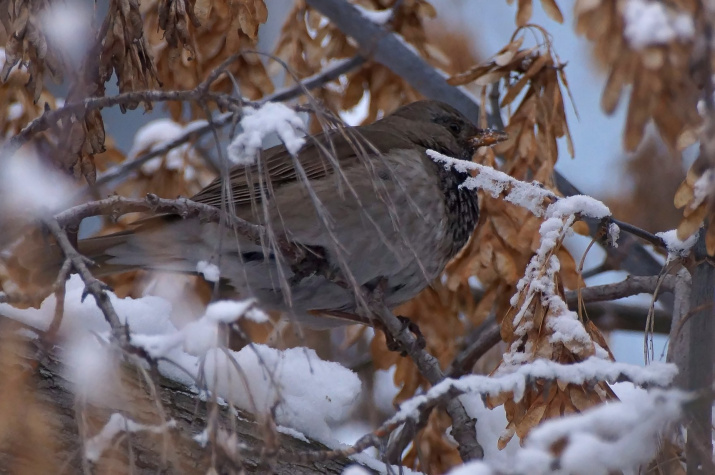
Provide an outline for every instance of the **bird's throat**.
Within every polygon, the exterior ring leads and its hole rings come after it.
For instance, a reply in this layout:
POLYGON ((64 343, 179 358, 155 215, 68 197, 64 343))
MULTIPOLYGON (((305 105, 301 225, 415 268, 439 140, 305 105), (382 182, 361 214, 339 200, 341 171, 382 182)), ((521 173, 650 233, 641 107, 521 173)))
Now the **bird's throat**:
POLYGON ((453 168, 446 169, 440 164, 434 163, 439 179, 440 188, 443 193, 447 216, 447 232, 452 238, 452 245, 450 254, 452 258, 465 245, 471 236, 478 222, 479 217, 478 198, 476 191, 459 186, 469 177, 466 173, 459 172, 453 168))

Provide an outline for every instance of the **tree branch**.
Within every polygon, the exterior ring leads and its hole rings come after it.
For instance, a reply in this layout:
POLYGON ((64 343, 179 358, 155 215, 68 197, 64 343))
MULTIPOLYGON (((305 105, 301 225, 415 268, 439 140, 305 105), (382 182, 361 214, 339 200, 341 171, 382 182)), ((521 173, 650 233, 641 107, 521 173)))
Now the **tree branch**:
POLYGON ((128 337, 127 328, 123 326, 111 302, 108 294, 106 285, 94 277, 87 267, 87 260, 84 256, 80 255, 70 242, 66 233, 56 218, 49 218, 42 221, 55 238, 66 259, 70 261, 72 266, 82 279, 85 285, 85 294, 88 293, 92 295, 107 321, 111 327, 113 336, 122 346, 128 342, 128 337))
MULTIPOLYGON (((369 302, 370 310, 379 320, 384 328, 410 357, 417 367, 421 375, 425 377, 433 387, 445 379, 445 375, 441 369, 438 360, 423 349, 419 344, 417 339, 384 304, 382 300, 382 287, 380 284, 377 290, 371 295, 366 295, 365 299, 369 302)), ((477 440, 476 429, 476 421, 469 416, 459 399, 451 398, 444 401, 445 408, 453 423, 452 435, 459 445, 458 449, 461 457, 464 462, 483 458, 484 452, 477 440)))
MULTIPOLYGON (((76 195, 77 200, 90 195, 92 191, 110 182, 123 177, 140 167, 145 163, 153 158, 161 156, 191 140, 195 140, 209 133, 216 127, 222 127, 233 122, 235 114, 230 112, 221 114, 212 121, 198 127, 189 128, 181 135, 159 147, 114 167, 98 177, 93 186, 85 188, 76 195)), ((359 56, 353 58, 335 62, 317 74, 309 77, 294 85, 275 92, 256 102, 243 101, 243 104, 258 107, 269 102, 287 101, 303 95, 308 91, 318 88, 365 63, 365 59, 359 56)))
POLYGON ((661 285, 659 285, 660 276, 628 276, 624 281, 609 284, 586 287, 577 290, 565 292, 565 300, 571 308, 577 307, 579 298, 585 303, 589 303, 616 300, 622 298, 645 293, 648 294, 653 294, 659 289, 663 291, 671 292, 675 289, 676 276, 668 275, 663 278, 661 285))
MULTIPOLYGON (((263 226, 251 223, 231 214, 224 213, 218 208, 205 204, 192 201, 186 198, 173 199, 165 199, 149 193, 144 200, 125 198, 117 195, 101 200, 89 202, 73 207, 54 216, 60 227, 77 226, 84 218, 100 215, 109 215, 115 218, 121 215, 136 212, 164 213, 177 215, 183 218, 196 218, 207 222, 222 223, 222 217, 226 219, 226 226, 242 235, 256 244, 263 245, 269 237, 267 232, 263 226)), ((302 262, 306 255, 305 251, 282 237, 275 237, 278 248, 288 261, 294 264, 298 264, 302 262)))

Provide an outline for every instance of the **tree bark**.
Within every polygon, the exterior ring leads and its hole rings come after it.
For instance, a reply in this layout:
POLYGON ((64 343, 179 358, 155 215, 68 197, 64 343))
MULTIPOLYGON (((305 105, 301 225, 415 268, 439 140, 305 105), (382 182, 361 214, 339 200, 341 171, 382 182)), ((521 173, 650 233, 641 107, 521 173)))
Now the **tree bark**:
MULTIPOLYGON (((686 377, 687 389, 695 392, 712 391, 713 375, 713 344, 715 337, 714 307, 715 299, 715 268, 707 256, 705 245, 705 233, 701 232, 697 242, 691 252, 696 265, 692 273, 692 286, 689 317, 687 323, 689 339, 686 377)), ((713 472, 715 468, 712 458, 712 401, 710 397, 701 395, 689 405, 686 451, 687 475, 702 475, 713 472)))

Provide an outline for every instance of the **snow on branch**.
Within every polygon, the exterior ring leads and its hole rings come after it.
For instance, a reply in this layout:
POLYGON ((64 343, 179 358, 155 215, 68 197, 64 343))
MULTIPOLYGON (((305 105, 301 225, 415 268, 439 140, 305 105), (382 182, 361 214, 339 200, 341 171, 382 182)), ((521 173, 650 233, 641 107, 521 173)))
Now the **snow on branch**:
POLYGON ((446 169, 453 168, 460 172, 467 173, 471 171, 477 171, 478 175, 468 177, 461 186, 465 187, 471 190, 479 189, 489 193, 495 198, 503 194, 506 201, 525 208, 537 216, 543 216, 547 204, 559 199, 557 195, 537 184, 524 182, 514 178, 494 168, 463 160, 456 159, 442 154, 433 150, 427 150, 427 154, 436 162, 443 164, 446 169))
POLYGON ((683 406, 693 398, 680 390, 654 390, 642 393, 626 401, 602 405, 579 414, 549 421, 534 429, 525 441, 523 449, 516 452, 508 467, 499 467, 498 471, 485 462, 472 462, 449 472, 449 475, 474 474, 525 474, 543 475, 552 473, 556 470, 560 473, 602 474, 628 472, 639 473, 639 469, 653 459, 662 440, 683 419, 683 406))
POLYGON ((403 403, 399 411, 391 420, 403 422, 418 417, 422 407, 431 405, 431 401, 439 400, 448 395, 454 396, 462 394, 476 393, 486 396, 496 396, 503 393, 513 393, 516 401, 520 400, 531 383, 537 380, 549 380, 580 385, 594 381, 606 381, 610 383, 621 381, 629 381, 637 385, 665 387, 669 385, 677 373, 677 367, 672 364, 655 362, 645 367, 624 363, 607 361, 593 356, 585 361, 572 364, 561 364, 546 360, 539 360, 506 370, 501 370, 493 376, 469 375, 456 380, 446 379, 433 387, 423 395, 417 396, 403 403))
POLYGON ((690 252, 691 248, 695 245, 699 236, 699 230, 683 241, 680 240, 677 235, 677 230, 670 230, 655 234, 662 239, 665 244, 667 251, 668 251, 667 262, 669 262, 682 257, 686 257, 690 252))
POLYGON ((392 18, 394 13, 392 9, 378 10, 370 10, 361 6, 357 4, 352 5, 356 8, 365 19, 379 25, 384 25, 388 23, 392 18))
POLYGON ((244 114, 240 121, 243 131, 236 136, 228 147, 228 156, 231 161, 238 164, 247 165, 253 164, 259 152, 262 148, 264 138, 273 133, 277 133, 291 155, 295 155, 304 144, 305 125, 299 115, 291 108, 280 102, 268 102, 257 108, 247 107, 243 109, 244 114))

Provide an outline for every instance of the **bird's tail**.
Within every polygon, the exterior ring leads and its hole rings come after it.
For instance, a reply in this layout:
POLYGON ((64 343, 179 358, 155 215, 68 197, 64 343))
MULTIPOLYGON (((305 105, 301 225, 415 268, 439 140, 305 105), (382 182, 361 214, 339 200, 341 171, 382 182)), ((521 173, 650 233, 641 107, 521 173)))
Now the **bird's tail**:
POLYGON ((137 265, 118 264, 108 262, 114 257, 106 253, 109 249, 126 244, 128 239, 135 233, 129 229, 112 234, 85 239, 78 242, 78 250, 80 254, 92 260, 93 264, 92 271, 95 276, 104 276, 137 269, 137 265))

